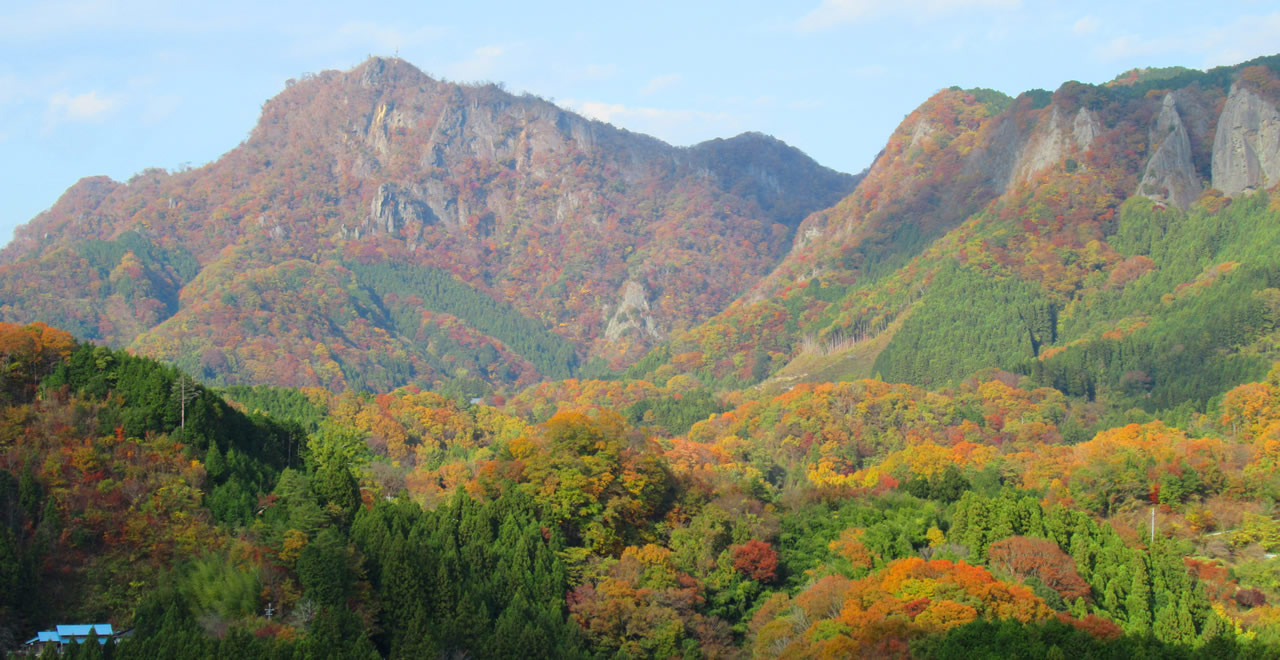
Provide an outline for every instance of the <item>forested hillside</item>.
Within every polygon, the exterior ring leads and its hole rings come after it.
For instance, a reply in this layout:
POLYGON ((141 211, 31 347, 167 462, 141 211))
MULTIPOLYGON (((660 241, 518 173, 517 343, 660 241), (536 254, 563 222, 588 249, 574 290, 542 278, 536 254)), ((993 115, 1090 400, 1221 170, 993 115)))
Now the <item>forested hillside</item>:
POLYGON ((1068 82, 1054 92, 943 89, 907 117, 864 177, 838 175, 758 133, 681 149, 576 117, 536 98, 433 80, 398 60, 373 59, 351 72, 306 76, 269 102, 252 137, 216 163, 183 173, 145 172, 128 183, 82 180, 0 255, 0 317, 0 365, 0 652, 62 622, 109 622, 132 637, 70 648, 60 657, 661 658, 1280 658, 1280 228, 1280 55, 1204 72, 1180 69, 1129 72, 1102 86, 1068 82))
MULTIPOLYGON (((685 397, 645 383, 570 382, 513 399, 504 410, 407 388, 381 395, 238 387, 219 394, 154 361, 87 344, 43 325, 0 326, 6 377, 0 434, 0 613, 0 642, 9 648, 60 621, 108 621, 135 634, 109 644, 109 657, 637 657, 954 657, 976 647, 1038 655, 1201 657, 1280 656, 1280 585, 1267 554, 1280 546, 1280 527, 1269 511, 1280 484, 1273 432, 1280 421, 1280 366, 1263 381, 1230 390, 1213 411, 1181 429, 1155 420, 1111 427, 1102 407, 997 371, 937 392, 876 381, 800 386, 782 396, 739 402, 674 433, 656 404, 628 419, 608 409, 685 397)), ((71 656, 102 657, 96 644, 69 650, 71 656)))
POLYGON ((501 388, 628 364, 672 332, 708 318, 779 261, 799 221, 851 192, 857 177, 828 170, 775 139, 753 133, 683 149, 580 117, 531 95, 514 96, 495 86, 461 85, 435 80, 402 60, 373 58, 351 71, 304 76, 264 105, 260 122, 246 141, 204 168, 181 171, 145 170, 123 184, 101 177, 82 179, 0 251, 0 320, 54 323, 80 337, 170 361, 213 382, 386 390, 410 383, 435 388, 455 379, 476 379, 501 388))
POLYGON ((774 272, 709 322, 682 333, 638 363, 628 374, 662 380, 675 373, 691 374, 707 385, 735 388, 768 379, 766 387, 879 375, 892 382, 938 385, 957 381, 984 367, 1000 366, 1075 395, 1153 411, 1188 406, 1202 412, 1209 399, 1230 386, 1259 378, 1278 355, 1268 338, 1275 326, 1273 304, 1276 207, 1271 189, 1280 179, 1270 160, 1280 148, 1264 127, 1280 101, 1280 59, 1271 57, 1233 67, 1119 79, 1107 85, 1065 84, 1055 92, 1032 91, 1011 99, 990 90, 943 90, 906 118, 857 190, 834 208, 811 215, 800 227, 792 252, 774 272))

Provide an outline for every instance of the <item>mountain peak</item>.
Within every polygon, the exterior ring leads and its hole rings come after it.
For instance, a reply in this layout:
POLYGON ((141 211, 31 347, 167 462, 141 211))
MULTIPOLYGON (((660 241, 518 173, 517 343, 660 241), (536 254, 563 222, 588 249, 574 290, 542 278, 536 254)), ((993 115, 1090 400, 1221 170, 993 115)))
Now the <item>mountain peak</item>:
POLYGON ((797 221, 852 191, 855 178, 828 170, 779 140, 753 133, 684 149, 574 114, 533 95, 513 95, 494 84, 472 85, 438 81, 399 58, 371 58, 351 70, 302 76, 267 103, 248 140, 204 168, 176 173, 150 172, 123 184, 93 180, 78 185, 22 232, 30 237, 4 254, 15 265, 0 274, 21 291, 60 290, 61 297, 14 299, 0 316, 45 319, 95 340, 176 361, 209 379, 387 389, 413 381, 429 386, 450 378, 480 378, 498 384, 525 383, 539 375, 566 377, 581 357, 625 365, 643 355, 667 330, 680 330, 709 317, 782 258, 797 221), (129 250, 137 257, 120 267, 129 250))

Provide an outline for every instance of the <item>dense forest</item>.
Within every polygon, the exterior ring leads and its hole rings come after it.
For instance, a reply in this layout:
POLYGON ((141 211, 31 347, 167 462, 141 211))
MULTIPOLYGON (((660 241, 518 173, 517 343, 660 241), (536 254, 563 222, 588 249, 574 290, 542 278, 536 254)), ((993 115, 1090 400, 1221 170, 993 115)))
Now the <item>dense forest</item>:
POLYGON ((60 621, 111 621, 131 637, 72 648, 73 656, 100 657, 847 657, 853 655, 953 657, 984 647, 997 656, 1259 657, 1280 652, 1280 578, 1269 558, 1280 537, 1269 503, 1280 491, 1274 432, 1280 425, 1280 366, 1262 380, 1231 389, 1185 430, 1155 420, 1115 425, 1107 406, 1033 384, 1031 377, 993 370, 941 392, 874 381, 800 386, 780 396, 732 403, 695 388, 661 388, 643 381, 564 381, 537 386, 496 408, 410 387, 381 395, 239 386, 218 392, 150 359, 77 341, 62 331, 38 325, 0 327, 4 368, 0 482, 1 640, 9 648, 60 621))
POLYGON ((988 89, 943 89, 907 117, 866 174, 838 176, 770 138, 751 134, 679 150, 492 87, 438 83, 398 60, 373 59, 350 73, 328 72, 293 85, 269 104, 249 141, 206 169, 79 183, 0 255, 0 323, 0 655, 59 624, 110 623, 128 636, 36 652, 68 658, 849 658, 1280 658, 1280 169, 1280 145, 1258 140, 1280 103, 1280 55, 1203 72, 1180 69, 1132 71, 1105 85, 1070 84, 1011 97, 988 89))

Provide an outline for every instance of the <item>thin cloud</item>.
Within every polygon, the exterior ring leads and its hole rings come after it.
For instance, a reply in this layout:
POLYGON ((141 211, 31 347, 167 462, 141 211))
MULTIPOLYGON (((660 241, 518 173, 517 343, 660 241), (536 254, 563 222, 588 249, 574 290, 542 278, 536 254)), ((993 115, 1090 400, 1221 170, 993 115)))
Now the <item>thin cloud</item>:
POLYGON ((1092 34, 1098 31, 1101 25, 1099 20, 1091 16, 1084 16, 1075 22, 1072 27, 1072 32, 1077 35, 1083 36, 1092 34))
POLYGON ((803 32, 813 32, 881 18, 897 18, 918 21, 932 20, 958 13, 979 10, 1005 10, 1016 9, 1021 6, 1021 0, 902 0, 892 3, 875 0, 823 0, 821 5, 804 16, 797 22, 796 27, 803 32))
POLYGON ((663 89, 679 83, 682 79, 681 74, 669 74, 651 78, 640 93, 643 96, 651 95, 663 89))
POLYGON ((1207 29, 1201 27, 1183 34, 1168 35, 1157 38, 1146 38, 1133 34, 1119 36, 1096 46, 1093 52, 1096 57, 1105 61, 1126 60, 1140 58, 1150 60, 1181 55, 1190 55, 1201 58, 1203 67, 1235 64, 1262 55, 1274 53, 1276 43, 1280 41, 1280 11, 1266 16, 1251 16, 1239 17, 1227 25, 1207 29))
POLYGON ((318 32, 308 31, 298 34, 292 49, 295 54, 303 56, 361 50, 371 53, 390 55, 402 49, 410 49, 439 39, 447 33, 447 29, 426 24, 409 30, 400 26, 368 21, 352 21, 341 24, 335 29, 318 32))
POLYGON ((60 121, 75 121, 79 122, 99 120, 120 106, 120 98, 100 95, 96 90, 74 96, 62 91, 56 93, 49 99, 48 108, 50 118, 56 123, 60 121))
POLYGON ((470 58, 454 64, 446 70, 450 78, 463 81, 476 81, 492 78, 500 63, 508 53, 508 47, 497 45, 487 45, 474 50, 470 58))
POLYGON ((1210 31, 1206 37, 1207 47, 1203 65, 1207 68, 1238 63, 1260 56, 1274 53, 1280 40, 1280 11, 1269 15, 1257 17, 1242 17, 1227 27, 1210 31))
POLYGON ((1194 44, 1183 39, 1167 37, 1149 39, 1136 35, 1129 34, 1113 38, 1095 47, 1094 52, 1098 57, 1104 60, 1119 60, 1137 58, 1146 58, 1187 48, 1194 44))
POLYGON ((714 120, 729 119, 728 114, 682 109, 674 110, 614 104, 592 101, 567 102, 584 116, 601 121, 611 123, 633 119, 671 121, 714 120))
POLYGON ((242 14, 222 11, 219 7, 194 11, 185 4, 160 2, 155 0, 46 0, 0 14, 0 38, 22 42, 41 41, 83 33, 99 35, 108 30, 132 33, 195 34, 207 34, 240 28, 245 25, 246 19, 242 14))
POLYGON ((672 144, 690 144, 714 137, 725 137, 739 133, 751 127, 752 123, 748 118, 724 112, 689 109, 670 109, 591 101, 565 100, 563 106, 589 118, 608 123, 634 131, 654 136, 672 144))
POLYGON ((18 9, 0 17, 0 34, 8 38, 16 38, 25 40, 42 38, 73 32, 95 26, 112 25, 118 19, 115 14, 132 12, 122 11, 112 12, 106 2, 91 1, 55 2, 39 3, 18 9))

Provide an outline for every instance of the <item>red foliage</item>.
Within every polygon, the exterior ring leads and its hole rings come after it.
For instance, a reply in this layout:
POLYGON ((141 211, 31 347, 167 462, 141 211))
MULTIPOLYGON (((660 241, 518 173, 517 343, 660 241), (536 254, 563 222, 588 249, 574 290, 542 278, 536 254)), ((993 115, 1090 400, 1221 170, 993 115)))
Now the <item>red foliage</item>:
POLYGON ((742 573, 752 579, 762 583, 770 583, 777 578, 776 571, 778 563, 778 555, 768 543, 759 540, 753 539, 733 550, 734 569, 742 573))
POLYGON ((1242 589, 1236 592, 1234 597, 1237 603, 1243 607, 1250 608, 1258 607, 1266 604, 1267 600, 1265 595, 1259 590, 1255 588, 1253 589, 1242 589))
POLYGON ((907 603, 903 606, 903 610, 909 618, 913 619, 922 612, 927 609, 931 602, 931 599, 927 598, 921 598, 907 603))
POLYGON ((1057 592, 1069 603, 1078 598, 1090 599, 1091 588, 1077 572, 1074 560, 1051 541, 1023 536, 1013 536, 991 544, 989 552, 991 566, 1009 573, 1020 579, 1035 577, 1057 592))
POLYGON ((1058 613, 1058 619, 1071 625, 1089 634, 1095 638, 1104 641, 1115 639, 1123 635, 1123 630, 1114 622, 1091 613, 1078 620, 1064 613, 1058 613))

